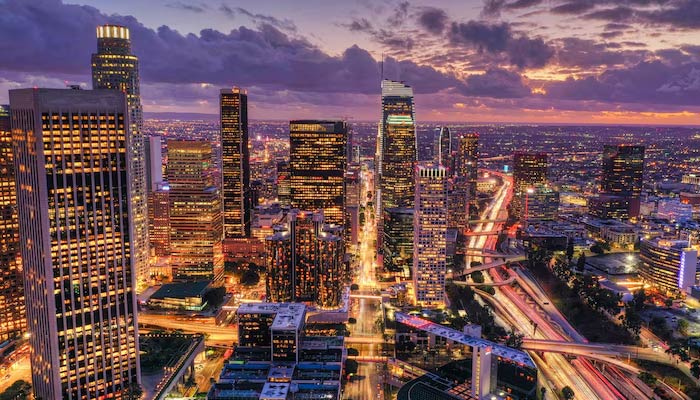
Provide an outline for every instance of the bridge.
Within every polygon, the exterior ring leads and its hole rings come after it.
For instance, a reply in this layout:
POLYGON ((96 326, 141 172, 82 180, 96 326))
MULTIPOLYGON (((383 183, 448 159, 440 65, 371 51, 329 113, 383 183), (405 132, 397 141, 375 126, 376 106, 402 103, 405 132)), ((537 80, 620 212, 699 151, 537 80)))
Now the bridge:
MULTIPOLYGON (((162 400, 179 385, 184 384, 188 378, 193 377, 195 373, 194 362, 198 355, 202 354, 205 350, 204 339, 204 335, 199 334, 187 335, 192 337, 192 342, 188 347, 185 353, 173 366, 167 368, 171 373, 164 376, 162 381, 157 384, 155 392, 152 399, 157 400, 162 400)), ((158 336, 153 334, 148 334, 151 335, 158 336)))
POLYGON ((477 231, 472 231, 465 233, 465 236, 469 237, 476 236, 495 236, 500 234, 504 231, 500 229, 499 230, 483 231, 475 232, 477 231))
POLYGON ((487 223, 506 223, 507 221, 507 219, 481 219, 477 220, 468 220, 469 225, 470 224, 487 223))
POLYGON ((471 347, 473 356, 472 361, 471 394, 480 399, 489 397, 492 393, 497 377, 496 359, 500 358, 510 361, 522 367, 536 369, 535 363, 529 355, 525 352, 479 338, 470 336, 454 329, 425 320, 421 318, 398 312, 394 314, 397 322, 426 332, 471 347))

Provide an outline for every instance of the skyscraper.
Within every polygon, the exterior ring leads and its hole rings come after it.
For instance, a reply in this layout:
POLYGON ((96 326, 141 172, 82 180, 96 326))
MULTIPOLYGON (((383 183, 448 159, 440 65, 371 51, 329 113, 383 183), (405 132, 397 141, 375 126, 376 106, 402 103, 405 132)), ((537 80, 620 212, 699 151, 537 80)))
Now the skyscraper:
POLYGON ((130 31, 126 27, 114 25, 104 25, 97 27, 97 53, 92 55, 92 83, 94 89, 111 89, 126 92, 130 126, 128 130, 129 158, 131 165, 131 176, 130 185, 132 208, 131 216, 134 233, 132 238, 134 250, 133 254, 138 280, 147 279, 149 275, 148 267, 148 255, 149 251, 148 228, 146 163, 145 146, 143 132, 143 122, 140 92, 139 69, 138 58, 131 53, 130 31))
POLYGON ((19 226, 17 211, 17 199, 16 194, 11 132, 10 125, 10 113, 9 106, 0 105, 0 342, 19 337, 26 329, 25 306, 22 268, 20 255, 19 226))
POLYGON ((416 191, 415 192, 413 268, 413 281, 416 300, 419 305, 434 306, 444 304, 445 295, 444 291, 446 270, 446 245, 448 205, 447 200, 447 171, 439 165, 419 164, 415 170, 416 191))
POLYGON ((347 124, 342 121, 304 120, 290 121, 290 185, 291 207, 302 210, 316 211, 323 209, 326 223, 344 226, 345 222, 345 174, 347 167, 347 124))
POLYGON ((220 279, 223 273, 223 257, 222 238, 223 234, 220 191, 214 181, 212 162, 212 145, 205 141, 187 141, 169 140, 167 171, 170 189, 169 195, 170 203, 170 228, 171 264, 174 278, 183 280, 220 279))
POLYGON ((21 89, 10 91, 20 230, 21 252, 23 261, 33 387, 36 399, 94 399, 120 397, 129 386, 140 382, 133 250, 135 230, 129 217, 131 171, 128 157, 129 111, 124 93, 114 90, 21 89))
POLYGON ((618 146, 610 145, 605 145, 603 151, 601 189, 602 192, 607 194, 637 197, 641 195, 643 183, 644 163, 644 159, 645 147, 638 145, 622 145, 618 146))
POLYGON ((383 258, 383 266, 385 270, 402 277, 409 277, 413 266, 414 214, 414 208, 389 208, 384 210, 383 233, 383 246, 382 250, 383 258))
POLYGON ((416 144, 415 117, 412 88, 402 83, 388 80, 382 80, 382 119, 380 123, 377 145, 377 177, 379 184, 379 211, 377 216, 381 216, 384 209, 394 207, 413 207, 414 195, 414 183, 412 173, 416 159, 416 144))
POLYGON ((469 216, 465 219, 479 219, 478 214, 479 210, 478 206, 477 187, 478 174, 479 144, 479 133, 468 133, 460 136, 454 162, 455 166, 453 173, 456 192, 462 195, 466 195, 468 205, 467 207, 469 216))
POLYGON ((514 152, 513 173, 513 195, 512 210, 514 215, 519 218, 523 216, 524 210, 523 205, 527 203, 526 197, 528 197, 529 193, 535 185, 545 185, 547 182, 547 170, 548 166, 546 153, 514 152))
POLYGON ((287 222, 284 228, 278 227, 277 232, 266 238, 265 245, 266 251, 267 285, 267 297, 270 302, 298 302, 305 301, 314 302, 323 307, 338 307, 342 300, 342 292, 347 273, 343 260, 344 248, 341 236, 342 228, 325 225, 323 212, 307 212, 294 209, 287 214, 287 222))
POLYGON ((437 162, 442 166, 448 170, 448 171, 452 169, 452 139, 451 132, 448 126, 441 127, 439 132, 438 143, 437 162))
POLYGON ((281 207, 289 208, 291 205, 291 193, 289 170, 289 161, 280 161, 276 163, 277 175, 276 180, 277 194, 277 198, 279 203, 281 207))
POLYGON ((171 235, 170 216, 170 188, 168 182, 161 182, 151 194, 150 212, 153 214, 150 241, 156 256, 169 256, 171 251, 170 240, 171 235))
POLYGON ((223 195, 223 213, 224 235, 225 239, 233 238, 250 237, 252 211, 250 185, 250 168, 249 163, 247 97, 247 91, 235 87, 231 89, 220 89, 220 120, 221 124, 223 195))
POLYGON ((601 183, 601 191, 598 196, 590 199, 589 206, 591 214, 603 219, 626 219, 638 216, 640 208, 640 197, 643 185, 645 147, 637 145, 605 145, 603 149, 601 183))

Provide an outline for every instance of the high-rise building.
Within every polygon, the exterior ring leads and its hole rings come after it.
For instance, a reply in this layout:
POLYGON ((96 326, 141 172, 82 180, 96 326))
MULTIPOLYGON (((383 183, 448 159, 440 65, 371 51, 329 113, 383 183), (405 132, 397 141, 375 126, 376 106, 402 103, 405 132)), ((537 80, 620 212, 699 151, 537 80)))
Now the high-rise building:
POLYGON ((410 277, 410 271, 413 266, 413 248, 414 208, 389 208, 384 210, 383 233, 383 266, 386 271, 393 273, 405 278, 410 277))
POLYGON ((347 273, 343 260, 344 250, 341 236, 343 228, 325 225, 323 212, 307 212, 294 209, 288 213, 286 227, 280 227, 273 235, 266 238, 267 297, 270 302, 313 302, 324 308, 338 307, 342 300, 342 293, 347 273))
POLYGON ((379 205, 378 216, 381 217, 384 209, 395 207, 413 207, 414 195, 414 181, 411 173, 417 160, 415 114, 412 88, 402 83, 388 80, 382 80, 382 120, 380 121, 377 145, 377 172, 376 177, 379 184, 378 197, 379 205))
POLYGON ((220 94, 220 114, 222 150, 223 204, 223 213, 224 235, 225 239, 233 238, 250 237, 252 212, 250 180, 248 119, 247 108, 247 91, 235 87, 231 89, 221 89, 220 94))
POLYGON ((525 195, 518 198, 521 203, 519 209, 523 210, 520 218, 524 221, 550 221, 556 219, 560 202, 559 192, 553 189, 550 185, 541 184, 537 184, 526 189, 525 195))
POLYGON ((0 343, 19 337, 26 329, 25 306, 22 268, 20 253, 19 228, 13 159, 12 140, 10 125, 10 113, 9 106, 0 105, 0 343))
POLYGON ((168 182, 161 182, 158 186, 151 194, 151 206, 149 212, 153 213, 150 241, 156 256, 169 256, 171 251, 170 240, 171 235, 170 216, 170 188, 168 182))
POLYGON ((618 146, 610 145, 605 145, 603 151, 601 186, 601 192, 609 194, 636 197, 640 197, 643 184, 644 162, 645 147, 638 145, 622 145, 618 146))
POLYGON ((88 399, 121 398, 127 388, 140 382, 133 250, 136 244, 132 239, 136 233, 129 215, 131 173, 127 147, 129 131, 129 111, 124 93, 114 90, 19 89, 10 91, 10 97, 20 230, 21 254, 24 267, 27 316, 34 397, 45 399, 88 399))
POLYGON ((546 153, 514 152, 513 171, 513 195, 512 210, 514 215, 518 218, 523 217, 524 209, 522 206, 525 202, 524 198, 532 192, 535 185, 547 185, 547 174, 548 162, 546 153))
MULTIPOLYGON (((468 203, 468 219, 478 219, 479 210, 479 206, 477 194, 478 169, 479 149, 478 145, 479 141, 479 133, 468 133, 463 135, 459 138, 457 151, 454 158, 453 185, 455 193, 461 196, 465 195, 468 203)), ((462 210, 461 205, 462 200, 460 196, 455 206, 454 204, 452 208, 462 210)), ((455 217, 460 223, 457 227, 463 226, 461 223, 462 218, 459 216, 455 217)))
POLYGON ((437 162, 449 171, 453 170, 452 169, 452 139, 451 132, 448 126, 441 127, 439 132, 438 143, 437 162))
POLYGON ((603 150, 602 163, 601 188, 600 194, 589 202, 590 213, 604 219, 627 219, 639 216, 640 206, 640 197, 643 185, 644 161, 645 146, 636 145, 605 145, 603 150))
POLYGON ((696 284, 698 253, 697 249, 688 248, 688 240, 640 239, 640 254, 641 264, 639 269, 640 275, 644 281, 665 294, 673 294, 686 291, 692 286, 696 284))
POLYGON ((291 207, 297 209, 314 211, 322 209, 327 223, 344 226, 345 222, 345 173, 347 169, 347 123, 342 121, 302 120, 290 121, 290 164, 289 162, 291 207))
POLYGON ((279 203, 281 207, 285 207, 287 208, 291 207, 291 193, 289 163, 288 161, 280 161, 276 163, 277 171, 276 183, 277 191, 277 198, 279 203))
POLYGON ((126 93, 130 126, 128 130, 130 147, 129 152, 129 158, 131 165, 131 176, 130 185, 132 208, 131 216, 134 233, 131 239, 133 243, 134 251, 133 256, 136 268, 137 278, 142 281, 149 277, 149 254, 147 198, 146 159, 143 129, 143 120, 140 93, 139 68, 138 58, 131 53, 130 31, 126 27, 114 25, 105 25, 97 27, 97 53, 92 55, 92 83, 94 89, 111 89, 126 93))
POLYGON ((152 191, 157 190, 157 187, 164 181, 163 172, 162 141, 161 136, 150 136, 146 142, 146 153, 148 168, 148 173, 146 174, 147 180, 147 189, 149 193, 152 191))
POLYGON ((415 193, 413 265, 413 281, 416 300, 417 304, 422 305, 435 306, 444 304, 445 294, 445 281, 447 258, 446 254, 447 216, 448 211, 447 196, 447 172, 442 166, 426 164, 419 164, 415 171, 416 189, 415 193))
POLYGON ((205 141, 189 141, 169 140, 167 171, 170 189, 169 195, 170 203, 170 232, 171 264, 174 278, 183 280, 220 279, 223 273, 223 264, 221 200, 220 192, 214 180, 212 162, 212 145, 205 141))

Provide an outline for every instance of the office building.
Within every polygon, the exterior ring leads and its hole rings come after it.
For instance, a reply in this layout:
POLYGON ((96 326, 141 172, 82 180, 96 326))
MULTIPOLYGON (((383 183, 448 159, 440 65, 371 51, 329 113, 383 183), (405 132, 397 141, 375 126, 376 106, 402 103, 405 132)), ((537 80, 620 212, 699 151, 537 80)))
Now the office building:
POLYGON ((171 251, 170 242, 170 188, 168 182, 161 182, 151 194, 151 201, 149 213, 153 213, 150 238, 150 243, 156 256, 169 256, 171 251))
POLYGON ((451 132, 449 127, 444 126, 440 127, 437 146, 438 149, 437 154, 437 159, 436 161, 450 172, 451 172, 453 168, 452 163, 452 139, 451 132))
POLYGON ((559 192, 547 184, 535 184, 525 190, 524 195, 517 197, 521 204, 518 209, 524 210, 521 215, 521 220, 529 222, 536 221, 551 221, 555 220, 558 214, 560 199, 559 192))
POLYGON ((293 209, 286 215, 286 226, 280 226, 274 234, 265 239, 267 278, 267 299, 273 302, 312 302, 323 308, 334 308, 341 304, 344 285, 347 275, 347 269, 344 262, 344 247, 341 236, 342 227, 325 225, 323 212, 307 212, 293 209))
POLYGON ((146 153, 148 169, 146 176, 147 180, 147 189, 149 193, 157 189, 158 186, 164 181, 163 170, 162 141, 161 136, 150 136, 146 142, 146 153))
POLYGON ((459 177, 455 177, 448 181, 448 227, 452 229, 456 229, 463 232, 468 227, 469 217, 469 183, 466 178, 459 177))
MULTIPOLYGON (((479 133, 468 133, 461 136, 458 141, 458 147, 454 158, 453 185, 455 193, 460 196, 466 195, 468 216, 466 218, 459 215, 453 217, 457 220, 457 224, 450 224, 454 227, 463 227, 462 220, 474 219, 478 219, 479 210, 479 206, 477 194, 478 170, 479 148, 479 133)), ((455 204, 453 202, 453 209, 459 209, 460 215, 462 211, 461 205, 462 199, 458 198, 455 204)))
POLYGON ((222 162, 223 222, 225 239, 246 237, 250 237, 251 231, 252 205, 250 181, 248 117, 247 110, 247 91, 236 87, 232 89, 220 89, 220 113, 222 162))
POLYGON ((23 261, 33 391, 35 398, 50 399, 95 399, 120 397, 128 387, 140 382, 133 248, 137 246, 132 239, 136 233, 129 214, 131 198, 129 152, 126 146, 129 133, 129 111, 124 93, 114 90, 19 89, 10 91, 11 118, 20 228, 21 255, 23 261))
POLYGON ((326 326, 306 322, 307 311, 305 305, 296 303, 244 303, 237 310, 239 342, 229 360, 224 365, 217 382, 212 385, 206 397, 211 400, 251 399, 269 400, 320 399, 340 400, 341 381, 343 374, 343 363, 345 359, 344 339, 330 325, 326 326), (323 334, 318 331, 327 331, 323 334))
POLYGON ((172 275, 176 279, 186 280, 221 279, 223 272, 222 236, 223 235, 220 192, 214 180, 212 169, 212 145, 207 141, 190 141, 168 140, 168 155, 167 172, 169 181, 170 217, 170 240, 172 275))
POLYGON ((525 198, 533 189, 535 185, 543 185, 547 184, 547 171, 548 165, 546 153, 515 152, 513 162, 513 192, 512 213, 518 218, 524 217, 524 208, 525 198))
POLYGON ((17 212, 17 199, 16 194, 11 132, 10 125, 10 106, 0 105, 0 343, 20 337, 26 330, 25 308, 23 278, 20 253, 19 230, 19 224, 17 212))
POLYGON ((347 124, 342 121, 302 120, 290 121, 290 160, 289 164, 291 207, 297 209, 313 211, 322 210, 327 223, 344 226, 345 222, 345 175, 347 168, 347 124))
POLYGON ((104 25, 97 27, 97 53, 92 55, 92 79, 93 89, 111 89, 126 93, 130 125, 128 130, 130 147, 129 158, 131 165, 131 176, 130 185, 132 208, 132 221, 134 232, 132 239, 134 250, 133 256, 136 268, 137 279, 144 280, 149 277, 148 265, 149 247, 147 199, 147 192, 145 140, 143 133, 143 120, 140 93, 139 65, 137 57, 131 53, 130 31, 126 27, 114 25, 104 25))
POLYGON ((589 207, 590 213, 600 218, 621 219, 627 219, 639 216, 640 208, 640 198, 643 185, 644 163, 644 157, 645 147, 636 145, 605 145, 603 150, 602 163, 601 186, 600 194, 591 200, 589 207))
POLYGON ((689 248, 687 240, 677 240, 655 239, 650 240, 640 239, 640 258, 642 262, 639 271, 644 281, 664 294, 673 294, 686 291, 697 282, 697 269, 698 253, 696 249, 689 248))
POLYGON ((415 194, 413 268, 413 282, 417 305, 438 306, 444 304, 445 295, 444 291, 446 268, 446 245, 448 205, 447 200, 447 171, 441 166, 425 164, 419 164, 415 171, 416 190, 415 194))
POLYGON ((408 278, 413 265, 413 230, 414 208, 389 208, 384 210, 383 227, 383 266, 386 271, 395 274, 404 278, 408 278))
POLYGON ((277 195, 277 199, 281 207, 290 208, 291 206, 291 191, 289 171, 289 162, 285 161, 280 161, 276 163, 277 167, 277 174, 276 181, 277 195))
MULTIPOLYGON (((377 153, 375 163, 376 172, 375 179, 378 185, 376 192, 378 205, 377 215, 381 222, 384 209, 396 207, 413 207, 414 195, 414 180, 411 172, 417 159, 415 117, 413 91, 411 87, 402 83, 383 79, 381 83, 382 97, 382 116, 379 126, 377 142, 377 153)), ((381 233, 381 225, 378 232, 381 233)))

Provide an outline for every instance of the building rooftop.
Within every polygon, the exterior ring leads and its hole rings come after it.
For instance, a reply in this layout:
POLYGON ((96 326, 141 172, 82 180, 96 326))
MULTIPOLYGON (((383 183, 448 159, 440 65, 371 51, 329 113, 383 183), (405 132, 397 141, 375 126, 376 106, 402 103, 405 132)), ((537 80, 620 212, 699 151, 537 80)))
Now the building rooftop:
POLYGON ((203 296, 212 281, 205 280, 204 281, 173 283, 163 285, 149 298, 153 299, 176 298, 184 298, 199 297, 203 296))
POLYGON ((534 362, 528 354, 522 351, 482 339, 466 335, 459 331, 413 316, 402 313, 395 313, 395 317, 397 322, 440 336, 468 346, 482 348, 491 348, 494 355, 516 363, 520 365, 536 369, 534 362))
POLYGON ((271 329, 276 330, 295 330, 300 328, 305 319, 306 311, 306 305, 298 303, 242 303, 238 309, 237 314, 275 314, 271 329))

